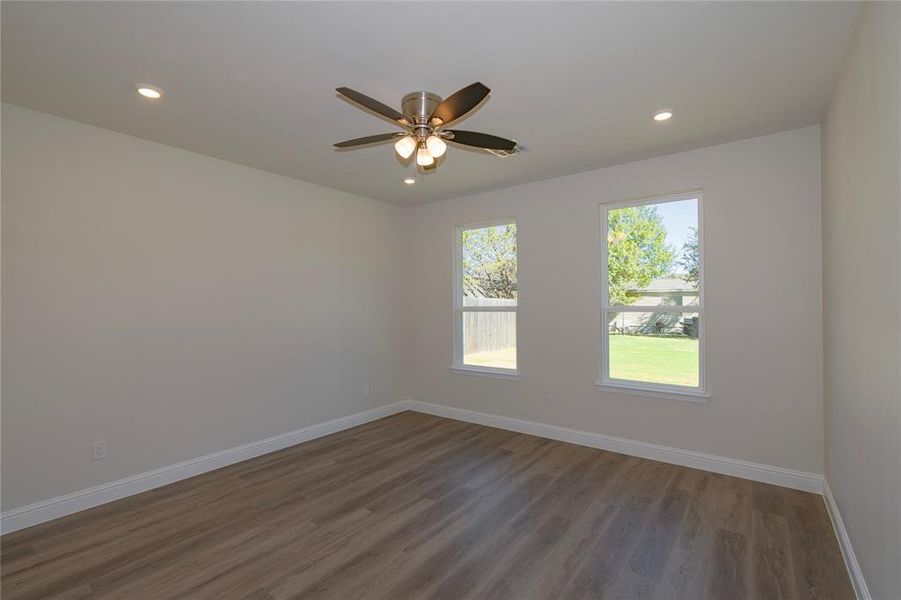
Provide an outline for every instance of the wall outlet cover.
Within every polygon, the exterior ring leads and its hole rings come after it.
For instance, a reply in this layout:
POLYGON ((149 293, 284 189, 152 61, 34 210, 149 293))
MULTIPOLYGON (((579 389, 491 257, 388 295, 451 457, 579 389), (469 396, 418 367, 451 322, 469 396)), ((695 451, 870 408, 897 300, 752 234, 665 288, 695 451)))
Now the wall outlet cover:
POLYGON ((92 460, 99 460, 103 459, 107 457, 107 441, 97 441, 92 444, 92 460))

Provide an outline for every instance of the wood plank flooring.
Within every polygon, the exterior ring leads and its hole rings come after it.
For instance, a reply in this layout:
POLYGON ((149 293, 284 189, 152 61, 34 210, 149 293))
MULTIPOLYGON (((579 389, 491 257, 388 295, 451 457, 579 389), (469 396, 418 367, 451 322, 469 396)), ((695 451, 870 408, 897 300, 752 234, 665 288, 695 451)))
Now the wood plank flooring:
POLYGON ((93 598, 337 599, 498 599, 665 598, 702 599, 853 598, 853 592, 820 496, 452 420, 407 412, 2 537, 2 599, 93 598))

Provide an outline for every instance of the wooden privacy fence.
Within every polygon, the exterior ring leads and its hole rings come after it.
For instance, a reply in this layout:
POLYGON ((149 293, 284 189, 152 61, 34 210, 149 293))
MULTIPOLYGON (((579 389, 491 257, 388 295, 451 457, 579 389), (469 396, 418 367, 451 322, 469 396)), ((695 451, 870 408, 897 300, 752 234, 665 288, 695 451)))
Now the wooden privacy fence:
POLYGON ((698 316, 690 317, 676 313, 657 313, 653 312, 641 313, 623 312, 621 313, 608 313, 609 332, 614 333, 640 335, 664 334, 669 335, 683 335, 693 338, 698 338, 698 316))
MULTIPOLYGON (((464 354, 479 352, 503 350, 516 347, 516 312, 463 312, 463 322, 464 354)), ((515 306, 514 301, 503 299, 479 298, 471 300, 481 306, 515 306)))

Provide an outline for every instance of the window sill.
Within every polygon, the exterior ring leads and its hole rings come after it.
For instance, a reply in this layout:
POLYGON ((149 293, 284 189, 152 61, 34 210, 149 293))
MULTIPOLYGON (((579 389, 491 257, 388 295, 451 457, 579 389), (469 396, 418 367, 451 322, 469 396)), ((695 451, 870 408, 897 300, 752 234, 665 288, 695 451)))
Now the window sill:
POLYGON ((667 399, 706 404, 710 398, 710 394, 705 392, 697 391, 687 391, 665 390, 626 385, 611 383, 599 383, 595 384, 598 389, 604 391, 634 395, 646 397, 667 399))
POLYGON ((520 377, 518 371, 512 370, 507 370, 484 368, 457 366, 452 366, 449 370, 454 373, 469 376, 485 377, 490 378, 512 380, 516 380, 520 377))

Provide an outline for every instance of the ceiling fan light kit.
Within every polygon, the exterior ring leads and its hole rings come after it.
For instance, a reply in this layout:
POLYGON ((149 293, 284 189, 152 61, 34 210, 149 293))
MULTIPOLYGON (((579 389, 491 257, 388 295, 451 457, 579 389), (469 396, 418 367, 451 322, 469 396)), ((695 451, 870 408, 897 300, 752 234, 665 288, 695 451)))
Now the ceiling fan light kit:
POLYGON ((402 159, 407 160, 416 152, 416 164, 420 171, 431 172, 437 168, 437 160, 446 153, 447 141, 469 147, 481 149, 499 156, 510 156, 518 150, 517 143, 512 140, 477 132, 443 129, 448 125, 472 112, 487 98, 491 90, 477 81, 445 99, 428 91, 413 92, 403 97, 400 112, 359 92, 346 87, 336 88, 337 92, 353 102, 393 121, 405 131, 401 133, 382 134, 344 141, 334 144, 338 148, 349 148, 395 140, 394 149, 402 159))

